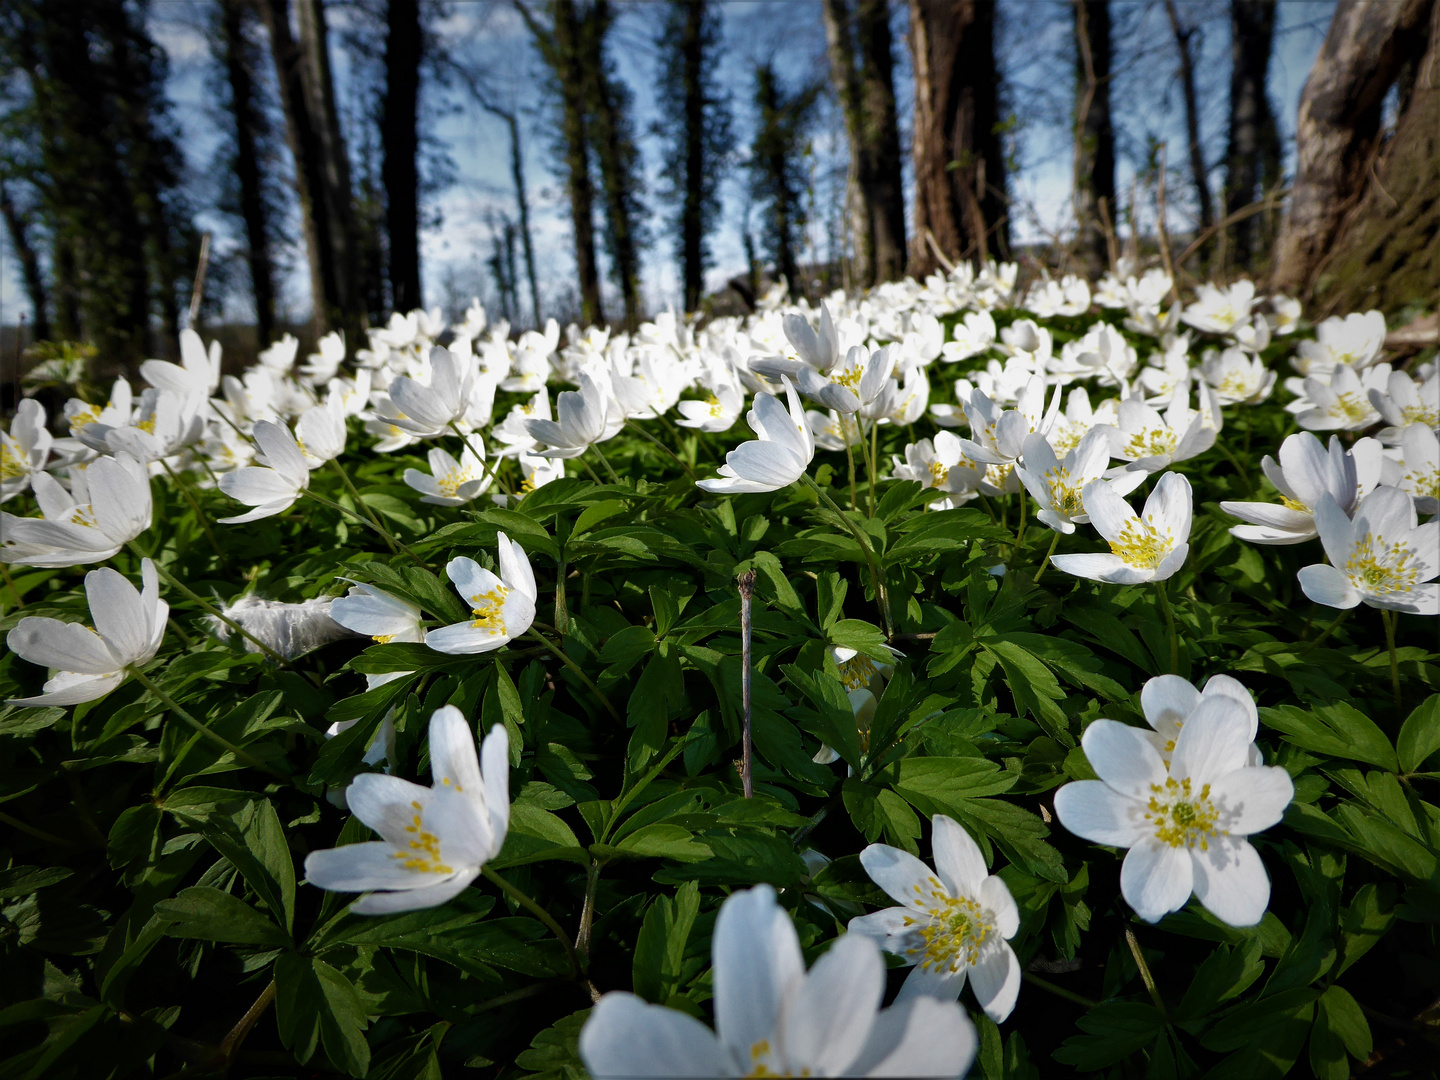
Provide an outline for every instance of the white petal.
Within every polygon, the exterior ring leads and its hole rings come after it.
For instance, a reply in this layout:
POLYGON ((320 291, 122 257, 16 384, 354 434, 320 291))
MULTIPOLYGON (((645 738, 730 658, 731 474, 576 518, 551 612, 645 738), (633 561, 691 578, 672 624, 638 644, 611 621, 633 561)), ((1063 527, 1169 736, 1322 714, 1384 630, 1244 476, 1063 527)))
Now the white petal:
POLYGON ((507 832, 510 815, 509 776, 509 755, 508 734, 502 725, 496 724, 484 739, 481 749, 481 767, 485 805, 490 819, 495 845, 502 845, 507 832))
POLYGON ((963 958, 957 958, 956 964, 958 969, 916 966, 910 971, 896 996, 896 1005, 922 998, 931 998, 943 1001, 953 1001, 957 999, 964 987, 969 969, 963 958))
POLYGON ((105 675, 115 672, 119 666, 99 635, 83 625, 44 617, 26 616, 7 635, 6 642, 9 649, 24 660, 42 667, 93 675, 105 675))
POLYGON ((758 1041, 772 1037, 780 1010, 805 975, 797 934, 788 914, 776 904, 774 889, 766 884, 732 894, 723 904, 715 926, 712 943, 714 1004, 717 1034, 722 1045, 749 1061, 751 1047, 758 1041))
POLYGON ((605 994, 592 1010, 580 1033, 579 1050, 586 1069, 595 1080, 639 1080, 645 1078, 717 1078, 729 1072, 724 1055, 713 1033, 698 1020, 678 1010, 648 1004, 634 995, 620 991, 605 994))
POLYGON ((1165 915, 1182 907, 1191 895, 1194 875, 1189 850, 1149 838, 1131 848, 1122 865, 1121 878, 1122 895, 1139 916, 1147 922, 1156 923, 1165 915))
POLYGON ((921 997, 905 1003, 899 1003, 879 1014, 865 1050, 852 1066, 851 1076, 910 1078, 958 1078, 966 1074, 976 1054, 978 1039, 973 1024, 954 1000, 937 1000, 931 997, 921 997))
POLYGON ((1101 781, 1077 781, 1065 785, 1055 794, 1054 803, 1058 820, 1069 832, 1095 843, 1118 847, 1129 847, 1140 841, 1145 834, 1144 823, 1140 813, 1142 804, 1135 799, 1118 793, 1101 781))
POLYGON ((1051 564, 1057 569, 1075 576, 1093 580, 1123 584, 1132 584, 1148 580, 1153 574, 1130 567, 1119 555, 1098 553, 1084 553, 1051 556, 1051 564))
POLYGON ((986 878, 988 873, 984 859, 978 845, 965 829, 947 815, 935 815, 933 819, 932 845, 936 870, 952 896, 974 898, 978 896, 981 884, 986 878))
POLYGON ((78 704, 103 697, 124 682, 125 672, 98 675, 65 671, 59 671, 44 684, 42 694, 26 698, 8 699, 8 704, 30 707, 58 707, 78 704))
POLYGON ((1104 481, 1093 481, 1085 486, 1082 492, 1082 501, 1091 522, 1104 539, 1110 542, 1117 542, 1126 526, 1137 520, 1137 516, 1127 502, 1104 481))
POLYGON ((293 503, 297 495, 297 486, 273 469, 257 466, 249 466, 220 475, 219 488, 235 500, 253 506, 266 505, 285 500, 293 503))
POLYGON ((1258 852, 1243 838, 1220 838, 1209 844, 1208 850, 1191 849, 1190 857, 1193 867, 1194 892, 1206 909, 1231 926, 1253 926, 1263 918, 1270 895, 1270 882, 1258 852))
POLYGON ((351 905, 349 912, 362 915, 380 915, 432 908, 447 902, 464 890, 478 876, 479 870, 465 870, 436 883, 417 888, 396 891, 376 892, 363 897, 351 905))
POLYGON ((433 786, 438 791, 446 788, 478 797, 483 789, 474 733, 460 710, 454 706, 448 705, 434 711, 430 721, 428 731, 433 786))
POLYGON ((863 867, 874 882, 890 896, 901 903, 926 912, 931 909, 934 891, 944 892, 945 888, 940 879, 930 867, 908 852, 883 844, 871 844, 862 851, 860 858, 863 867))
POLYGON ((145 653, 150 643, 150 629, 138 590, 118 572, 108 567, 88 572, 85 581, 88 605, 97 630, 115 658, 115 668, 134 662, 145 653))
POLYGON ((1020 918, 1018 908, 1004 880, 993 875, 982 881, 979 897, 980 905, 991 913, 995 920, 995 927, 1004 939, 1012 938, 1019 929, 1020 918))
POLYGON ((1141 689, 1141 707, 1146 720, 1154 730, 1168 733, 1172 727, 1183 722, 1199 704, 1201 694, 1193 685, 1178 675, 1166 674, 1149 679, 1141 689))
POLYGON ((406 830, 417 823, 414 818, 420 817, 434 796, 431 789, 397 777, 376 773, 361 773, 346 788, 347 803, 352 813, 394 847, 405 847, 412 836, 406 830))
POLYGON ((259 520, 280 514, 292 506, 295 501, 294 497, 287 497, 274 501, 262 503, 244 514, 235 516, 217 519, 218 524, 233 524, 244 523, 259 520))
POLYGON ((470 622, 462 622, 426 631, 425 639, 426 646, 439 652, 455 655, 477 654, 501 648, 510 640, 510 636, 498 630, 487 628, 478 628, 470 622))
POLYGON ((446 789, 437 789, 435 797, 426 808, 423 817, 423 828, 439 838, 441 861, 457 871, 480 866, 496 853, 499 845, 495 843, 489 820, 482 812, 479 801, 446 789))
POLYGON ((1183 726, 1171 757, 1169 775, 1177 781, 1190 779, 1195 790, 1245 766, 1251 739, 1248 711, 1233 699, 1218 695, 1205 695, 1183 726))
POLYGON ((309 469, 290 431, 282 425, 262 420, 254 424, 253 436, 269 467, 278 473, 295 488, 304 487, 308 482, 309 469))
POLYGON ((1222 812, 1221 827, 1233 835, 1247 836, 1278 824, 1294 795, 1293 783, 1285 769, 1273 766, 1244 767, 1222 776, 1211 784, 1211 799, 1222 812))
POLYGON ((152 506, 148 477, 143 466, 126 455, 118 455, 114 458, 100 458, 88 467, 90 496, 96 522, 102 532, 113 540, 123 543, 138 536, 148 528, 151 522, 152 506))
POLYGON ((1192 518, 1193 495, 1190 483, 1186 477, 1179 473, 1166 473, 1160 479, 1146 501, 1144 518, 1179 542, 1189 538, 1192 518))
POLYGON ((885 990, 885 967, 875 942, 868 937, 844 935, 815 964, 785 1008, 781 1043, 785 1061, 792 1070, 806 1068, 815 1076, 847 1076, 847 1068, 863 1049, 885 990))
POLYGON ((365 891, 373 889, 417 889, 438 883, 435 875, 406 868, 395 847, 385 841, 373 841, 311 852, 306 856, 304 867, 307 882, 320 888, 332 891, 365 891))
POLYGON ((512 588, 524 593, 533 598, 538 595, 532 567, 522 547, 517 543, 509 540, 504 533, 500 531, 497 535, 498 549, 498 562, 501 579, 512 588))
POLYGON ((969 970, 970 981, 977 1000, 988 1017, 997 1024, 1007 1019, 1015 1005, 1020 987, 1021 971, 1018 960, 1010 946, 1002 942, 998 947, 990 950, 969 970))
POLYGON ((1351 609, 1361 602, 1361 595, 1348 576, 1335 566, 1324 564, 1314 564, 1303 568, 1297 573, 1298 580, 1305 595, 1314 602, 1337 609, 1351 609))
POLYGON ((1164 784, 1167 774, 1165 765, 1159 754, 1138 729, 1113 721, 1101 719, 1091 723, 1082 734, 1082 746, 1093 769, 1102 781, 1119 793, 1144 800, 1149 797, 1152 784, 1164 784))

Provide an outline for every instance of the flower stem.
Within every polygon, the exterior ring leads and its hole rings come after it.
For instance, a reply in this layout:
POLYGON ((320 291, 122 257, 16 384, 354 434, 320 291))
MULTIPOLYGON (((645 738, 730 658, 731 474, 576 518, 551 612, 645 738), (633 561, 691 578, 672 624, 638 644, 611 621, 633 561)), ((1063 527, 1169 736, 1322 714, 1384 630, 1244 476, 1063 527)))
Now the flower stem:
POLYGON ((480 869, 483 876, 497 886, 500 890, 538 918, 562 944, 576 976, 580 975, 582 970, 574 947, 566 933, 549 913, 522 890, 502 877, 487 864, 480 869))
POLYGON ((345 469, 339 463, 337 459, 331 459, 326 463, 341 476, 343 482, 354 500, 370 521, 372 529, 379 531, 393 554, 398 554, 398 549, 395 545, 395 541, 383 527, 374 513, 364 501, 345 469))
POLYGON ((592 447, 610 476, 614 484, 621 485, 620 478, 611 465, 601 449, 598 443, 593 443, 592 447))
POLYGON ((16 609, 21 609, 25 606, 23 600, 7 567, 3 562, 0 562, 0 578, 11 592, 14 596, 16 609))
POLYGON ((227 1063, 233 1061, 245 1039, 276 997, 277 983, 272 979, 243 1016, 226 1036, 218 1048, 227 1063))
POLYGON ((845 444, 849 477, 850 505, 851 510, 857 510, 856 475, 855 464, 852 446, 848 438, 845 420, 842 416, 840 423, 841 437, 845 444))
POLYGON ((1178 640, 1175 617, 1167 595, 1167 587, 1164 581, 1154 582, 1160 606, 1162 610, 1167 624, 1170 648, 1170 667, 1172 673, 1179 674, 1179 655, 1178 640))
POLYGON ((1144 984, 1157 1009, 1164 1015, 1168 1014, 1155 982, 1133 930, 1130 926, 1126 924, 1125 931, 1126 939, 1131 953, 1137 964, 1138 969, 1144 984))
POLYGON ((426 567, 426 563, 411 549, 382 526, 369 520, 365 516, 307 488, 301 491, 302 495, 347 515, 359 524, 380 534, 391 547, 392 551, 403 551, 413 559, 422 567, 426 567))
POLYGON ((1026 971, 1023 975, 1025 981, 1056 996, 1086 1008, 1094 1008, 1098 1003, 1064 988, 1050 981, 1026 971))
POLYGON ((824 502, 846 526, 857 541, 867 562, 884 624, 887 640, 894 638, 894 631, 887 591, 868 539, 831 498, 806 472, 801 478, 824 502))
POLYGON ((585 672, 564 651, 535 629, 534 626, 540 624, 532 624, 532 628, 527 631, 527 635, 535 638, 574 672, 587 688, 591 690, 615 719, 619 722, 623 719, 608 698, 585 672))
POLYGON ((1317 637, 1306 645, 1302 652, 1307 652, 1323 643, 1341 625, 1351 612, 1352 609, 1343 609, 1317 637))
POLYGON ((1396 625, 1398 621, 1398 613, 1382 607, 1381 612, 1386 634, 1386 639, 1389 656, 1391 680, 1395 704, 1397 711, 1401 708, 1401 700, 1400 678, 1396 645, 1396 625))
POLYGON ((873 518, 876 510, 876 487, 878 464, 878 422, 872 420, 869 456, 867 463, 867 470, 869 485, 869 516, 873 518))
POLYGON ((125 669, 147 690, 157 698, 173 713, 181 718, 199 734, 253 767, 287 783, 291 783, 291 777, 275 769, 207 727, 181 706, 138 668, 132 665, 125 669))
POLYGON ((483 451, 483 445, 480 451, 470 442, 469 437, 460 430, 455 422, 451 421, 448 426, 461 440, 465 447, 469 449, 475 456, 481 465, 482 469, 501 490, 504 494, 509 495, 513 494, 506 483, 498 476, 498 469, 492 467, 489 457, 483 451))
POLYGON ((1035 584, 1039 583, 1058 545, 1061 535, 1058 530, 1054 530, 1054 533, 1051 544, 1036 573, 1033 580, 1035 584))
MULTIPOLYGON (((273 660, 283 665, 289 663, 285 658, 239 623, 225 615, 181 582, 157 560, 151 560, 157 571, 167 583, 208 614, 214 617, 251 642, 263 653, 273 660)), ((146 557, 133 543, 129 545, 134 552, 142 557, 146 557)))
POLYGON ((682 468, 693 482, 698 478, 690 465, 682 459, 668 446, 651 433, 647 431, 637 422, 631 418, 627 418, 626 425, 653 443, 682 468))
POLYGON ((217 541, 210 526, 208 519, 191 492, 188 485, 174 472, 162 457, 160 463, 165 472, 169 475, 176 488, 195 513, 196 517, 204 532, 210 545, 217 556, 223 560, 224 554, 217 541))
POLYGON ((753 569, 738 575, 737 582, 741 603, 742 678, 742 703, 743 717, 741 773, 743 797, 749 800, 754 795, 752 735, 752 659, 751 654, 752 632, 752 605, 756 575, 753 569))

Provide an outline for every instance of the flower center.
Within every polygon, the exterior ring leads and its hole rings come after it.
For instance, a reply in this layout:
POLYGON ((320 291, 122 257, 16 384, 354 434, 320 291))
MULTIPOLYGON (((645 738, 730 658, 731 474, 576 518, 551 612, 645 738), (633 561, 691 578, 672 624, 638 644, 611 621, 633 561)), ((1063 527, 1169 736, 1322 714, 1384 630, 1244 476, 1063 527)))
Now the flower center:
POLYGON ((8 445, 0 445, 0 479, 12 479, 24 476, 26 472, 20 455, 11 450, 8 445))
POLYGON ((1072 483, 1067 469, 1058 466, 1044 475, 1049 485, 1052 506, 1054 510, 1065 517, 1072 517, 1083 512, 1083 502, 1076 484, 1072 483))
MULTIPOLYGON (((152 417, 136 421, 135 427, 149 434, 154 434, 155 424, 155 419, 152 417)), ((301 446, 303 450, 303 442, 301 446)))
POLYGON ((1282 505, 1289 509, 1303 513, 1312 513, 1311 508, 1300 502, 1287 496, 1281 495, 1281 501, 1282 505))
POLYGON ((382 634, 378 635, 373 635, 372 638, 377 644, 386 644, 392 642, 395 636, 394 634, 382 634))
MULTIPOLYGON (((421 873, 452 874, 454 869, 442 862, 439 837, 423 829, 421 815, 417 812, 412 817, 412 824, 405 827, 405 832, 415 836, 408 842, 407 849, 394 852, 390 857, 402 860, 404 868, 421 873)), ((412 802, 411 806, 418 812, 421 808, 419 802, 412 802)))
POLYGON ((1203 851, 1208 850, 1209 841, 1219 835, 1228 835, 1228 830, 1220 830, 1215 827, 1221 813, 1210 799, 1210 784, 1203 785, 1198 794, 1192 792, 1191 782, 1188 777, 1178 782, 1168 776, 1164 784, 1150 784, 1151 794, 1144 813, 1145 819, 1154 826, 1156 838, 1173 847, 1198 847, 1203 851))
POLYGON ((868 687, 878 668, 872 658, 863 654, 858 654, 839 665, 840 679, 848 692, 868 687))
POLYGON ((1133 435, 1126 445, 1122 456, 1137 458, 1149 456, 1161 456, 1171 454, 1176 447, 1177 439, 1175 432, 1168 427, 1159 427, 1153 429, 1143 430, 1133 435))
POLYGON ((750 1047, 751 1067, 744 1077, 759 1080, 770 1080, 770 1078, 795 1077, 808 1077, 812 1075, 807 1067, 797 1073, 788 1070, 776 1071, 779 1064, 775 1059, 768 1039, 761 1039, 750 1047))
POLYGON ((863 374, 863 369, 859 367, 848 368, 842 372, 833 376, 832 381, 854 392, 858 392, 858 388, 863 374))
MULTIPOLYGON (((969 898, 948 896, 932 877, 934 902, 929 911, 929 924, 918 926, 917 931, 924 943, 923 947, 910 952, 920 954, 919 965, 926 969, 958 971, 962 963, 972 966, 977 963, 981 949, 994 932, 994 925, 989 920, 990 914, 969 898)), ((906 925, 920 921, 907 916, 906 925)))
POLYGON ((1387 544, 1384 540, 1367 531, 1351 553, 1343 569, 1357 587, 1371 594, 1406 593, 1416 585, 1420 577, 1419 568, 1413 564, 1415 550, 1400 543, 1387 544))
POLYGON ((1155 569, 1174 546, 1168 533, 1162 533, 1152 525, 1139 519, 1133 519, 1121 531, 1119 540, 1110 543, 1111 551, 1126 561, 1129 565, 1142 568, 1155 569))
POLYGON ((468 468, 449 470, 445 475, 436 481, 442 493, 447 497, 454 498, 458 497, 458 490, 462 485, 471 481, 473 477, 468 468))
POLYGON ((1414 423, 1423 423, 1431 427, 1440 426, 1440 408, 1431 408, 1422 404, 1404 407, 1401 412, 1402 420, 1402 426, 1407 426, 1414 423))
POLYGON ((1338 395, 1335 409, 1347 420, 1351 422, 1359 422, 1367 419, 1375 412, 1368 399, 1355 392, 1346 392, 1338 395))
POLYGON ((72 434, 77 433, 88 424, 99 421, 102 412, 101 407, 94 405, 84 405, 69 418, 69 424, 72 434))
POLYGON ((471 624, 473 628, 487 630, 497 634, 507 633, 503 616, 503 606, 505 598, 510 590, 504 584, 497 584, 492 590, 471 596, 472 610, 475 617, 471 624))
POLYGON ((948 477, 949 468, 938 461, 931 461, 928 466, 931 479, 930 486, 938 488, 944 484, 948 477))

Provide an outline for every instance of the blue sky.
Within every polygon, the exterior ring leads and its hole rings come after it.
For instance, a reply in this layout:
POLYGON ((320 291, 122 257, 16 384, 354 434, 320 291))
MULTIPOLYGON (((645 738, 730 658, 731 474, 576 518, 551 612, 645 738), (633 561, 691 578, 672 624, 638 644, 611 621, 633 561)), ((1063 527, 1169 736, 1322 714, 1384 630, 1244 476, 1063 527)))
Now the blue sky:
MULTIPOLYGON (((1020 169, 1011 177, 1017 239, 1035 241, 1065 230, 1070 183, 1069 97, 1073 83, 1070 14, 1064 0, 1001 0, 1000 51, 1010 105, 1021 122, 1017 146, 1020 169)), ((451 159, 455 181, 435 199, 441 223, 422 237, 422 267, 428 304, 474 292, 494 296, 481 268, 492 250, 487 215, 514 210, 505 126, 473 105, 458 88, 426 87, 437 113, 429 132, 451 159)), ((551 307, 574 285, 567 210, 553 160, 541 96, 542 73, 521 20, 505 2, 453 2, 440 29, 456 56, 525 115, 526 166, 543 300, 551 307)), ((1171 166, 1183 164, 1184 130, 1173 43, 1162 4, 1139 0, 1112 4, 1118 29, 1115 106, 1122 139, 1117 189, 1128 192, 1135 154, 1148 136, 1169 140, 1171 166)), ((826 75, 825 40, 818 0, 730 0, 722 5, 725 43, 719 78, 733 92, 736 163, 750 139, 749 74, 756 60, 771 59, 794 83, 826 75)), ((208 102, 209 58, 203 32, 210 6, 203 0, 165 0, 152 6, 151 30, 171 60, 170 95, 197 194, 202 194, 220 136, 208 102)), ((610 52, 633 94, 653 212, 661 209, 656 190, 662 142, 651 130, 660 119, 653 93, 657 61, 658 4, 621 1, 610 52)), ((1270 90, 1287 144, 1293 133, 1296 100, 1325 31, 1334 0, 1288 0, 1280 5, 1270 90)), ((1182 18, 1202 25, 1202 52, 1197 66, 1207 161, 1216 162, 1223 150, 1229 71, 1228 4, 1223 0, 1189 0, 1180 5, 1182 18)), ((828 256, 843 186, 846 149, 839 117, 826 107, 813 131, 812 254, 828 256)), ((706 282, 712 289, 745 268, 740 228, 744 205, 743 171, 733 164, 723 188, 725 218, 711 245, 716 264, 706 282)), ((644 294, 650 311, 678 303, 679 287, 673 244, 662 215, 654 213, 643 271, 644 294)), ((345 5, 332 5, 329 13, 339 100, 354 104, 371 90, 337 44, 357 15, 345 5)), ((26 308, 6 236, 0 256, 0 322, 12 323, 26 308)), ((904 42, 904 4, 895 5, 896 81, 903 125, 908 125, 912 78, 904 42)), ((295 251, 283 289, 286 310, 302 317, 309 304, 302 252, 295 251)), ((201 227, 214 229, 219 248, 234 245, 234 223, 213 214, 200 214, 201 227)), ((1171 213, 1182 228, 1190 213, 1182 187, 1171 213)), ((243 297, 230 313, 245 318, 243 297)))

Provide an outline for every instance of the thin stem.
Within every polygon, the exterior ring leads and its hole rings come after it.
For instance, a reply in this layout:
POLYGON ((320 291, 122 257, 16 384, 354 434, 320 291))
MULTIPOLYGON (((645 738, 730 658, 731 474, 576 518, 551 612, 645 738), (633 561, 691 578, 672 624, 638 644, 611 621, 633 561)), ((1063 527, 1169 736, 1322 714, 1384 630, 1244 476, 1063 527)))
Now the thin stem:
POLYGON ((1033 580, 1035 584, 1039 583, 1057 547, 1061 537, 1061 533, 1055 529, 1052 541, 1033 580))
POLYGON ((1028 495, 1023 487, 1019 494, 1019 522, 1015 546, 1017 556, 1021 547, 1028 522, 1027 512, 1028 506, 1028 495))
POLYGON ((548 981, 533 984, 511 992, 497 996, 475 1005, 465 1006, 465 1012, 469 1015, 474 1015, 502 1007, 509 1004, 550 992, 563 983, 558 981, 548 981))
POLYGON ((0 577, 14 596, 16 609, 20 609, 25 606, 18 590, 11 576, 5 563, 0 562, 0 577))
POLYGON ((538 918, 557 938, 564 948, 573 970, 577 977, 582 973, 575 949, 568 936, 555 919, 542 907, 522 890, 502 877, 487 864, 480 869, 483 876, 497 886, 500 890, 538 918))
POLYGON ((1303 651, 1307 652, 1323 643, 1344 621, 1349 615, 1352 609, 1343 609, 1337 616, 1321 633, 1318 637, 1308 644, 1303 651))
POLYGON ((593 923, 595 896, 597 892, 601 866, 600 860, 592 857, 587 874, 587 879, 579 925, 575 941, 575 950, 580 962, 582 971, 588 971, 590 943, 593 923))
POLYGON ((22 820, 4 812, 0 812, 0 821, 47 844, 56 844, 67 847, 74 847, 79 846, 73 841, 39 829, 22 820))
POLYGON ((1394 699, 1397 710, 1401 709, 1401 700, 1400 677, 1396 647, 1396 625, 1398 621, 1398 613, 1382 607, 1381 612, 1386 634, 1387 649, 1389 654, 1390 670, 1394 699))
POLYGON ((369 519, 372 528, 381 533, 393 554, 399 553, 394 540, 381 524, 378 518, 364 501, 345 469, 339 463, 337 459, 330 459, 327 463, 334 471, 338 472, 355 502, 369 519))
POLYGON ((602 486, 604 482, 589 463, 582 457, 573 458, 583 467, 595 484, 602 486))
POLYGON ((1166 1008, 1133 930, 1130 926, 1126 924, 1125 933, 1130 951, 1136 963, 1143 982, 1157 1009, 1164 1015, 1168 1015, 1166 1008))
POLYGON ((1249 471, 1242 465, 1240 460, 1230 448, 1225 440, 1217 438, 1215 444, 1231 463, 1245 487, 1247 494, 1254 496, 1254 490, 1249 471))
POLYGON ((212 549, 218 557, 223 560, 224 554, 210 526, 208 519, 191 492, 188 486, 171 468, 162 457, 160 463, 165 472, 169 475, 177 489, 195 513, 198 521, 202 528, 212 549))
POLYGON ((697 479, 696 474, 689 464, 679 457, 673 450, 651 433, 647 431, 637 422, 632 417, 626 420, 626 425, 654 444, 682 468, 693 482, 697 479))
POLYGON ((620 478, 611 465, 601 449, 598 443, 593 443, 592 447, 605 469, 611 477, 613 483, 617 485, 621 484, 620 478))
POLYGON ((492 482, 501 488, 501 491, 507 495, 513 494, 506 483, 499 477, 497 468, 492 468, 489 458, 483 451, 483 443, 480 451, 469 441, 469 437, 459 429, 455 422, 451 420, 449 427, 460 438, 462 442, 474 455, 479 462, 484 472, 490 476, 492 482))
MULTIPOLYGON (((197 594, 172 574, 157 560, 151 560, 157 571, 167 583, 208 614, 216 618, 254 644, 263 653, 273 660, 281 664, 287 664, 288 660, 236 621, 225 615, 197 594)), ((133 542, 128 546, 143 558, 146 557, 133 542)))
POLYGON ((198 733, 247 764, 287 783, 291 783, 291 777, 275 769, 204 725, 180 705, 137 667, 130 666, 126 669, 145 688, 198 733))
POLYGON ((1168 598, 1166 581, 1155 582, 1156 591, 1168 628, 1170 651, 1170 667, 1172 673, 1179 674, 1179 653, 1176 623, 1171 605, 1168 598))
POLYGON ((381 526, 369 520, 365 516, 307 488, 300 491, 302 495, 348 516, 356 522, 380 534, 393 549, 405 552, 422 567, 426 567, 425 561, 405 544, 381 526))
POLYGON ((227 1062, 233 1061, 245 1039, 275 998, 277 985, 273 978, 221 1043, 219 1049, 227 1062))
POLYGON ((802 474, 801 478, 827 505, 848 528, 857 541, 864 555, 870 571, 878 605, 882 614, 887 640, 893 638, 894 631, 887 591, 868 539, 831 498, 808 474, 802 474))
POLYGON ((872 420, 870 446, 867 467, 869 486, 869 516, 874 517, 876 508, 876 474, 878 470, 878 422, 872 420))
POLYGON ((1023 977, 1025 981, 1049 993, 1086 1008, 1094 1008, 1098 1003, 1064 988, 1046 979, 1028 972, 1024 972, 1023 977))
POLYGON ((741 604, 742 676, 742 708, 743 712, 741 773, 743 797, 749 799, 754 796, 752 733, 752 606, 756 574, 753 569, 739 575, 737 581, 741 604))
POLYGON ((856 472, 853 451, 848 435, 845 420, 842 416, 840 423, 841 437, 845 444, 849 478, 850 510, 857 510, 856 472))
POLYGON ((564 651, 532 627, 527 632, 528 636, 534 637, 574 672, 584 684, 601 702, 618 722, 623 719, 608 698, 585 672, 564 651))

